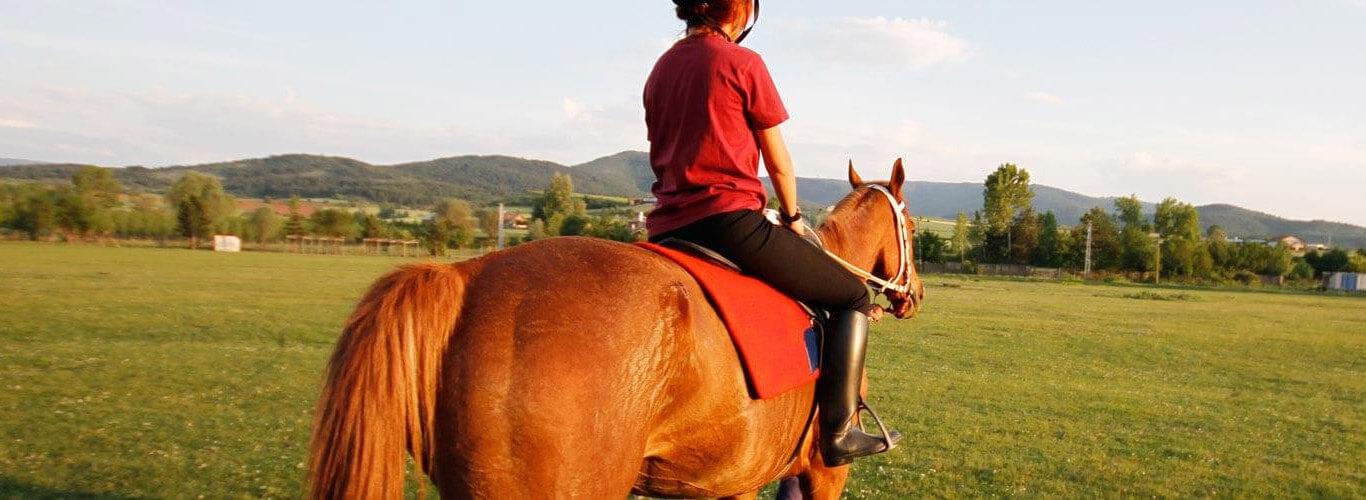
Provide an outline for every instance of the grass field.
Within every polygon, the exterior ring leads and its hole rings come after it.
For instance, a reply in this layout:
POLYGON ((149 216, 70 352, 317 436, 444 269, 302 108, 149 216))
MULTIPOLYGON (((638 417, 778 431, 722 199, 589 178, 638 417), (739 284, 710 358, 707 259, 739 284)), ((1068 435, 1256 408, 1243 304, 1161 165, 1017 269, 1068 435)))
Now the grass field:
MULTIPOLYGON (((926 496, 1366 496, 1366 298, 1248 291, 1208 291, 928 276, 928 303, 919 319, 876 326, 870 357, 873 405, 907 436, 902 450, 858 463, 848 492, 851 498, 926 496)), ((0 243, 0 497, 82 496, 141 497, 299 497, 310 416, 323 363, 342 320, 365 285, 400 259, 254 253, 227 255, 183 250, 0 243)))

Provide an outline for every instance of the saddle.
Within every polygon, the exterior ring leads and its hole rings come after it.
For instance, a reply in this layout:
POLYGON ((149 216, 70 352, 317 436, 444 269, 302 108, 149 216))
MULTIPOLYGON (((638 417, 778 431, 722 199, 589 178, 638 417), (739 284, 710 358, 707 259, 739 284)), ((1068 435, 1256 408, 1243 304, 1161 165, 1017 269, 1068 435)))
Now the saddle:
MULTIPOLYGON (((729 269, 737 273, 744 274, 739 265, 719 253, 704 246, 690 241, 672 238, 659 241, 659 245, 670 248, 694 254, 699 257, 710 261, 715 264, 729 269)), ((828 312, 811 306, 803 302, 793 300, 802 307, 811 318, 819 324, 823 323, 829 316, 828 312)))
POLYGON ((727 329, 739 355, 751 397, 755 399, 768 399, 815 381, 819 374, 821 334, 826 314, 792 299, 761 280, 742 273, 736 264, 712 250, 688 241, 672 239, 654 243, 640 243, 636 245, 674 261, 695 279, 727 329))

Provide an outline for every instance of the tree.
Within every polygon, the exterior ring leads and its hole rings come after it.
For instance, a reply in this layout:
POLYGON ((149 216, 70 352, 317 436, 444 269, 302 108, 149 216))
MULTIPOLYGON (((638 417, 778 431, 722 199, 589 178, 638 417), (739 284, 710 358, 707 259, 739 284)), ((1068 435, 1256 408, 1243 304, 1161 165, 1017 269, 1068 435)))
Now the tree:
POLYGON ((1232 252, 1227 234, 1221 226, 1217 225, 1211 225, 1208 229, 1206 235, 1206 249, 1214 269, 1229 269, 1232 258, 1232 252))
POLYGON ((525 241, 529 242, 544 239, 550 236, 546 229, 545 221, 540 219, 536 219, 529 224, 528 231, 525 237, 525 241))
POLYGON ((366 214, 361 223, 361 234, 363 238, 387 238, 391 232, 380 217, 374 214, 366 214))
POLYGON ((1116 210, 1116 217, 1123 228, 1134 227, 1146 232, 1150 229, 1143 211, 1142 202, 1134 195, 1127 197, 1123 197, 1116 199, 1114 203, 1116 210))
POLYGON ((1072 238, 1076 243, 1073 260, 1084 267, 1088 222, 1091 226, 1092 254, 1092 263, 1093 269, 1115 270, 1119 268, 1122 254, 1119 232, 1112 217, 1104 208, 1095 207, 1082 216, 1078 225, 1073 228, 1072 238))
POLYGON ((1122 226, 1119 239, 1122 250, 1121 265, 1123 269, 1134 271, 1148 271, 1154 269, 1155 261, 1156 244, 1150 236, 1150 227, 1143 212, 1142 203, 1134 196, 1118 198, 1115 202, 1116 217, 1122 226))
POLYGON ((27 233, 30 239, 37 240, 51 234, 57 227, 57 207, 55 194, 52 190, 42 189, 35 189, 15 202, 13 220, 12 224, 17 230, 27 233))
POLYGON ((974 253, 973 258, 980 261, 985 260, 987 252, 986 253, 985 244, 987 237, 986 225, 981 215, 981 211, 975 211, 973 215, 973 221, 968 230, 968 251, 974 253))
POLYGON ((1350 264, 1350 256, 1345 250, 1338 248, 1334 248, 1326 251, 1306 253, 1305 258, 1306 262, 1315 270, 1317 274, 1340 272, 1347 270, 1350 264))
POLYGON ((175 234, 176 226, 176 215, 164 206, 164 198, 156 195, 145 194, 131 197, 132 206, 131 210, 114 211, 114 230, 117 235, 127 238, 152 238, 161 241, 175 234))
POLYGON ((958 212, 955 224, 954 231, 951 237, 950 242, 953 250, 958 256, 960 262, 966 261, 966 257, 970 247, 970 230, 966 214, 962 212, 958 212))
MULTIPOLYGON (((533 208, 533 218, 545 221, 545 226, 547 233, 553 236, 563 235, 561 226, 572 216, 585 217, 587 213, 585 201, 573 197, 573 185, 571 177, 566 174, 554 173, 550 185, 545 191, 541 198, 533 208)), ((581 230, 586 221, 576 221, 573 228, 581 230)))
POLYGON ((1038 225, 1039 229, 1038 244, 1033 260, 1034 264, 1043 267, 1058 268, 1064 266, 1067 251, 1062 238, 1062 234, 1059 230, 1057 219, 1052 211, 1048 211, 1039 217, 1038 225))
POLYGON ((355 237, 359 232, 359 228, 352 213, 348 211, 331 208, 324 208, 314 213, 309 220, 315 234, 328 237, 350 239, 355 237))
POLYGON ((587 236, 624 242, 632 242, 637 240, 637 234, 631 228, 628 222, 624 218, 613 216, 598 216, 592 218, 587 232, 587 236))
POLYGON ((561 236, 573 236, 588 235, 592 220, 585 215, 574 214, 566 216, 560 224, 558 234, 561 236))
POLYGON ((1208 247, 1201 244, 1201 236, 1199 215, 1194 206, 1169 197, 1162 201, 1156 208, 1154 216, 1154 228, 1163 237, 1162 250, 1163 266, 1169 273, 1191 276, 1208 274, 1212 267, 1212 260, 1208 247))
POLYGON ((298 195, 292 195, 288 203, 288 213, 285 225, 285 232, 289 235, 302 235, 306 234, 306 229, 302 212, 301 201, 298 195))
POLYGON ((1366 254, 1359 252, 1351 254, 1347 267, 1348 271, 1356 273, 1366 273, 1366 254))
POLYGON ((90 197, 101 207, 107 209, 117 206, 119 196, 123 191, 121 184, 115 178, 111 169, 92 166, 84 166, 73 175, 72 182, 76 192, 83 196, 90 197))
POLYGON ((443 256, 448 247, 461 248, 467 246, 474 240, 476 225, 470 205, 466 201, 455 199, 446 199, 438 203, 434 210, 434 218, 428 222, 429 247, 434 250, 434 254, 443 256))
POLYGON ((253 211, 249 217, 248 224, 255 239, 258 244, 263 244, 278 240, 281 231, 284 225, 284 219, 277 214, 270 206, 262 206, 253 211))
POLYGON ((189 170, 172 185, 167 195, 167 203, 176 209, 177 226, 181 235, 190 239, 192 248, 198 248, 200 238, 211 235, 213 231, 222 226, 233 210, 233 201, 223 190, 221 183, 217 178, 189 170))
POLYGON ((1298 281, 1305 281, 1312 280, 1315 275, 1315 270, 1303 259, 1295 259, 1294 264, 1288 277, 1298 281))
POLYGON ((936 263, 943 263, 948 249, 948 242, 936 233, 926 231, 915 235, 913 248, 914 256, 920 260, 936 263))
POLYGON ((1039 219, 1033 211, 1032 207, 1027 207, 1021 211, 1013 222, 1010 229, 1011 233, 1010 262, 1017 264, 1029 264, 1033 259, 1039 244, 1040 232, 1039 219))
POLYGON ((1029 173, 1013 164, 1004 163, 985 180, 983 211, 987 225, 985 233, 986 257, 991 260, 1002 261, 1012 253, 1012 228, 1020 213, 1032 206, 1033 194, 1029 184, 1030 180, 1029 173))
POLYGON ((502 224, 497 209, 486 208, 479 210, 478 215, 479 227, 489 239, 496 239, 502 224))

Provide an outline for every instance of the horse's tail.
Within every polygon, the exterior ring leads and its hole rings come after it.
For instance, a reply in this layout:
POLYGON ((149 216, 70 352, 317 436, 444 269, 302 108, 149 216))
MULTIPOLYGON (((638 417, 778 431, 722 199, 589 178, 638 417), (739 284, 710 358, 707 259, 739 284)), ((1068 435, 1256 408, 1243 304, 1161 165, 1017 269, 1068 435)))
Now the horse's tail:
MULTIPOLYGON (((438 369, 463 301, 464 280, 460 271, 452 265, 423 264, 407 266, 388 274, 373 284, 349 319, 332 355, 315 417, 309 473, 309 490, 313 498, 398 498, 402 496, 405 482, 405 449, 411 453, 418 471, 430 472, 438 369)), ((426 482, 419 473, 418 482, 424 496, 426 482)))

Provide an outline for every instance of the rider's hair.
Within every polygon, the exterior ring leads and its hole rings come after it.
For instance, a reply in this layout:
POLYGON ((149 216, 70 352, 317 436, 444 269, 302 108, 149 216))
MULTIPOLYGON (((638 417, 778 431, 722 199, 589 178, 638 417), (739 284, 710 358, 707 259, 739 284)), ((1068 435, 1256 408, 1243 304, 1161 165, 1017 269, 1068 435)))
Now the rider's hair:
POLYGON ((722 24, 738 18, 742 15, 749 15, 750 5, 750 0, 675 0, 677 17, 685 22, 688 28, 705 27, 729 39, 730 35, 722 29, 722 24))

